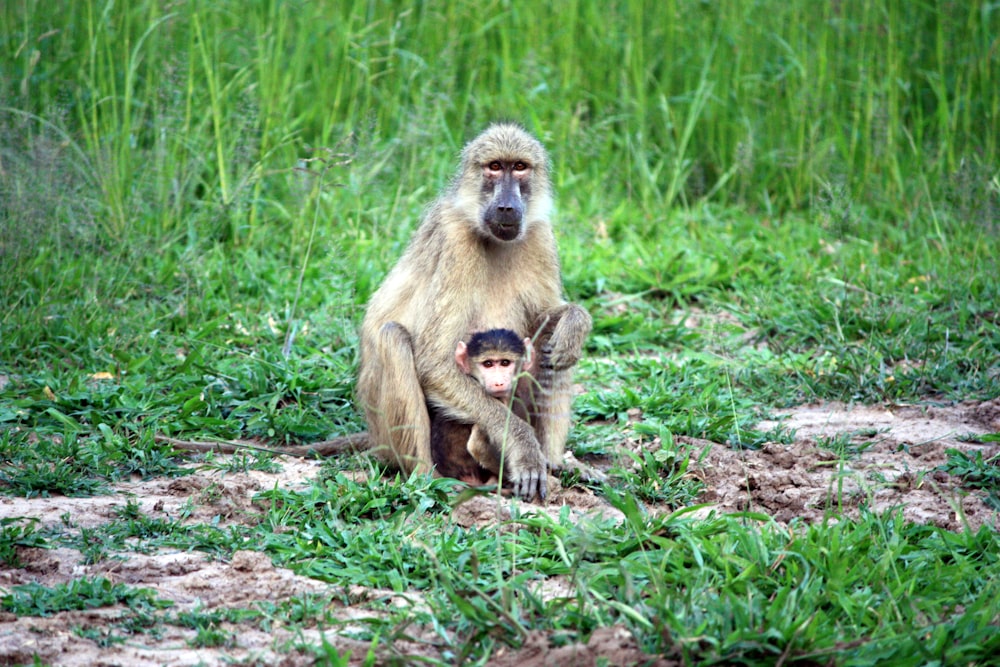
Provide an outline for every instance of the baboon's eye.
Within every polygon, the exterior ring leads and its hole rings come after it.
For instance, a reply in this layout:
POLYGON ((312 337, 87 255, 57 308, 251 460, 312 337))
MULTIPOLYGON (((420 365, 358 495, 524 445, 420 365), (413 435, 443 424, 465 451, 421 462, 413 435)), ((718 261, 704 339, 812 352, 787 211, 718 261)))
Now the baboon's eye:
POLYGON ((483 360, 485 361, 481 362, 482 366, 485 368, 490 368, 494 365, 492 360, 483 360))
POLYGON ((522 171, 527 170, 528 166, 525 162, 519 161, 514 164, 514 170, 517 171, 522 171))
POLYGON ((508 367, 511 363, 509 359, 504 359, 499 361, 501 367, 508 367))
POLYGON ((491 171, 497 172, 502 170, 502 164, 498 161, 494 161, 488 164, 488 169, 491 171))

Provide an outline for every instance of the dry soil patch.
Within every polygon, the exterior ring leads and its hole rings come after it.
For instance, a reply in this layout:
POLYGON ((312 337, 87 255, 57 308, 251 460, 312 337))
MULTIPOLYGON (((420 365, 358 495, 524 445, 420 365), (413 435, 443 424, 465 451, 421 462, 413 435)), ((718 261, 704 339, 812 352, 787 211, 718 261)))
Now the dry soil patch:
POLYGON ((854 518, 863 507, 878 513, 899 508, 907 520, 960 531, 966 526, 976 529, 985 524, 997 527, 997 513, 984 502, 986 493, 960 487, 960 480, 938 469, 946 461, 949 448, 970 453, 980 451, 986 459, 999 453, 997 445, 969 442, 971 436, 1000 432, 1000 398, 985 402, 968 402, 946 407, 899 406, 847 406, 839 404, 807 405, 784 412, 780 422, 763 422, 758 427, 765 432, 780 425, 795 432, 792 444, 768 443, 758 450, 739 451, 718 444, 687 438, 681 439, 702 455, 697 471, 707 484, 703 498, 722 511, 748 510, 767 513, 783 524, 797 518, 813 522, 841 514, 854 518))

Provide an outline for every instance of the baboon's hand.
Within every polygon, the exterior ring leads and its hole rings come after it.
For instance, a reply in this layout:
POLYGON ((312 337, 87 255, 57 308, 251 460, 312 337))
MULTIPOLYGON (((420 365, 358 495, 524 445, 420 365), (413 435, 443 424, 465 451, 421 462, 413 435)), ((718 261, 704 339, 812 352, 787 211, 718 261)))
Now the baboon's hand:
POLYGON ((541 367, 559 371, 564 370, 575 365, 580 359, 586 338, 592 328, 592 319, 588 312, 581 307, 574 304, 567 304, 566 308, 554 330, 551 337, 541 348, 541 367))
POLYGON ((550 344, 541 347, 541 367, 549 370, 560 371, 573 367, 579 360, 581 355, 581 351, 568 346, 557 347, 556 345, 550 344))
POLYGON ((547 493, 547 484, 548 468, 542 456, 542 466, 533 465, 529 466, 511 466, 510 476, 514 494, 525 499, 529 500, 537 496, 541 500, 545 500, 547 493))
POLYGON ((527 427, 521 438, 509 438, 505 456, 504 477, 511 482, 514 494, 518 496, 529 500, 536 496, 541 500, 545 500, 547 493, 547 484, 548 462, 540 446, 531 429, 527 427))

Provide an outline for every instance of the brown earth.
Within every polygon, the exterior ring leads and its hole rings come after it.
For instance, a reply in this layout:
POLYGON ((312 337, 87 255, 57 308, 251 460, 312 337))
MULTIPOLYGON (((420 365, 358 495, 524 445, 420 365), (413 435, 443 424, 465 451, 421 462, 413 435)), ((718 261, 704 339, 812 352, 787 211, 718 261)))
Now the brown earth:
MULTIPOLYGON (((948 448, 994 456, 999 447, 968 442, 972 435, 1000 432, 1000 399, 945 407, 809 405, 788 411, 781 424, 795 433, 792 444, 768 444, 756 451, 737 451, 717 443, 682 437, 677 442, 692 453, 690 472, 705 483, 699 513, 745 511, 765 513, 783 524, 797 518, 811 522, 856 516, 862 507, 879 512, 900 507, 906 519, 957 530, 997 524, 997 514, 984 503, 984 493, 962 489, 956 478, 935 469, 946 461, 948 448), (837 456, 837 447, 850 453, 837 456)), ((161 550, 150 554, 129 553, 125 559, 112 558, 93 565, 82 565, 80 552, 69 549, 20 548, 21 568, 0 567, 0 595, 9 592, 11 586, 33 582, 51 585, 85 576, 104 576, 115 582, 153 589, 158 597, 175 602, 170 613, 196 609, 247 608, 259 601, 277 602, 308 593, 321 597, 344 623, 333 630, 273 627, 264 632, 257 623, 223 624, 223 629, 236 632, 232 646, 192 648, 195 631, 162 623, 162 635, 136 634, 126 643, 104 647, 73 632, 77 626, 99 634, 126 612, 121 606, 59 613, 49 617, 20 617, 0 612, 0 665, 31 663, 35 656, 52 665, 310 665, 324 640, 341 652, 351 650, 351 665, 363 663, 371 644, 344 636, 366 617, 377 617, 387 605, 420 604, 419 595, 408 593, 405 600, 390 591, 340 587, 292 574, 249 546, 224 563, 199 552, 161 550)), ((184 478, 130 482, 116 487, 116 494, 89 498, 0 498, 0 517, 36 517, 41 527, 62 525, 65 516, 77 528, 93 527, 115 519, 115 511, 131 500, 152 517, 175 518, 187 511, 190 522, 255 523, 265 510, 253 503, 254 494, 276 487, 300 490, 318 473, 319 462, 287 458, 280 473, 249 472, 237 474, 200 470, 184 478)), ((519 649, 504 648, 495 652, 489 665, 590 665, 674 664, 642 653, 633 637, 622 626, 597 629, 586 643, 555 647, 544 633, 530 633, 519 649)), ((598 495, 581 488, 558 488, 557 483, 542 511, 557 513, 568 504, 574 516, 617 515, 598 495)), ((466 526, 491 525, 510 516, 510 500, 478 496, 454 509, 454 522, 466 526)), ((421 658, 448 662, 430 631, 409 627, 409 639, 393 645, 405 664, 421 658)), ((571 594, 554 581, 543 583, 546 596, 571 594)), ((622 448, 655 447, 626 435, 622 448)), ((376 657, 379 665, 395 656, 382 652, 376 657)), ((760 430, 774 429, 778 423, 763 423, 760 430)))
MULTIPOLYGON (((721 511, 747 510, 766 513, 784 524, 798 517, 814 523, 828 516, 856 517, 862 507, 877 513, 899 508, 907 520, 957 531, 967 526, 974 530, 985 524, 997 527, 997 512, 984 504, 985 493, 961 488, 958 479, 936 468, 947 462, 949 448, 968 453, 981 452, 985 460, 1000 453, 998 445, 969 442, 979 435, 1000 432, 1000 398, 985 402, 968 402, 949 407, 893 406, 870 407, 833 404, 803 406, 789 411, 781 426, 795 431, 794 443, 787 445, 770 443, 755 451, 736 451, 717 444, 682 438, 701 455, 699 472, 707 487, 702 500, 713 503, 721 511), (834 453, 838 445, 850 452, 843 457, 834 453)), ((775 422, 762 422, 758 428, 766 432, 780 424, 775 422)))

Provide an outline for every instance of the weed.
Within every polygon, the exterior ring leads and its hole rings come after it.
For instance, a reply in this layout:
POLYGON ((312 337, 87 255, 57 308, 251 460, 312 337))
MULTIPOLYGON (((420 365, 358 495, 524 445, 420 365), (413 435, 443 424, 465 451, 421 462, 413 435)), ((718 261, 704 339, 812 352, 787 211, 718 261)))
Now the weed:
POLYGON ((17 554, 17 547, 26 547, 45 548, 48 544, 45 538, 36 532, 37 519, 22 517, 5 517, 0 519, 0 563, 11 568, 19 568, 23 566, 17 554))
POLYGON ((634 472, 629 470, 621 470, 620 474, 626 490, 637 498, 647 502, 662 503, 672 508, 682 507, 695 499, 698 495, 702 486, 700 482, 688 474, 690 453, 676 444, 672 434, 659 424, 636 424, 636 433, 657 434, 659 441, 659 447, 654 449, 642 448, 638 453, 626 452, 633 462, 634 472))
MULTIPOLYGON (((164 448, 154 445, 147 449, 139 448, 133 449, 126 440, 112 437, 106 426, 102 423, 97 430, 99 437, 81 437, 74 426, 60 435, 43 434, 40 438, 36 432, 24 430, 2 435, 9 444, 6 464, 0 467, 0 490, 8 494, 30 497, 58 494, 70 496, 88 496, 104 492, 108 481, 115 481, 133 474, 147 476, 155 474, 180 475, 190 472, 179 468, 175 459, 165 453, 164 448)), ((68 427, 71 423, 67 417, 51 408, 50 414, 59 416, 61 422, 68 427)))
MULTIPOLYGON (((327 639, 325 633, 321 637, 321 641, 319 647, 312 647, 313 652, 316 654, 316 664, 325 667, 347 667, 351 664, 350 659, 352 652, 348 650, 341 654, 327 639)), ((364 664, 372 664, 367 659, 364 664)))
POLYGON ((122 547, 121 543, 117 545, 107 543, 103 532, 98 529, 80 528, 78 536, 74 539, 64 536, 63 540, 79 550, 83 558, 83 562, 88 565, 101 562, 108 558, 115 546, 122 547))
POLYGON ((162 609, 171 606, 172 602, 157 598, 152 590, 132 588, 123 584, 115 584, 102 577, 76 579, 50 588, 36 583, 13 586, 11 592, 0 598, 0 607, 19 616, 48 616, 61 611, 80 610, 122 604, 132 609, 145 610, 162 609))
POLYGON ((330 605, 332 601, 328 596, 306 593, 277 602, 266 600, 258 603, 258 607, 262 616, 266 619, 268 623, 275 622, 287 624, 311 626, 318 623, 328 623, 332 621, 330 605))
POLYGON ((879 432, 874 429, 867 429, 857 431, 841 432, 831 436, 817 436, 816 443, 817 448, 829 450, 842 460, 853 458, 868 449, 875 442, 870 438, 879 432), (859 438, 865 439, 858 443, 859 438))
POLYGON ((94 627, 75 626, 70 629, 76 635, 94 642, 99 647, 104 648, 125 642, 127 638, 126 636, 114 633, 113 629, 94 627))
POLYGON ((142 540, 152 540, 185 532, 186 529, 179 520, 173 520, 151 517, 143 513, 139 503, 130 498, 124 507, 116 508, 115 513, 119 520, 106 525, 105 534, 110 534, 112 530, 119 540, 134 538, 142 540))
POLYGON ((1000 511, 1000 454, 984 459, 982 451, 977 451, 973 454, 967 454, 955 449, 946 450, 948 461, 938 468, 950 474, 960 477, 964 485, 970 488, 981 489, 987 493, 987 503, 996 510, 1000 511))
POLYGON ((272 454, 265 452, 254 452, 250 453, 238 453, 232 456, 220 457, 209 455, 206 458, 205 468, 232 473, 245 473, 252 470, 270 473, 280 472, 282 466, 274 458, 272 454))
POLYGON ((214 647, 233 647, 236 643, 236 631, 222 628, 222 624, 238 624, 247 620, 253 620, 259 618, 259 612, 252 610, 233 608, 221 608, 210 610, 198 608, 190 611, 179 612, 168 621, 177 625, 195 630, 195 636, 187 642, 195 648, 214 647))

